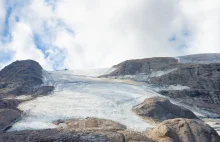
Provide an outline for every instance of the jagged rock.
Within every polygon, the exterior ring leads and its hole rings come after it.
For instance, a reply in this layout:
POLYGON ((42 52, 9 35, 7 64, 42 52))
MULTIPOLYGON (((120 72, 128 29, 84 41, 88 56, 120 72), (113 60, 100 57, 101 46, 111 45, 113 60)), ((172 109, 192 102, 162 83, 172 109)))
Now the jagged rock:
MULTIPOLYGON (((127 78, 139 81, 146 82, 155 86, 160 87, 173 85, 177 85, 186 86, 190 88, 191 92, 177 93, 179 91, 175 92, 177 97, 178 94, 191 94, 186 97, 175 98, 184 103, 196 101, 195 105, 202 108, 220 115, 219 105, 220 99, 220 92, 219 94, 220 86, 220 54, 201 54, 197 55, 182 56, 178 58, 180 62, 179 63, 177 59, 165 57, 161 58, 151 58, 134 60, 130 60, 126 61, 114 66, 117 69, 111 73, 100 77, 109 77, 114 76, 114 78, 122 78, 126 75, 136 75, 127 78), (157 72, 161 72, 161 75, 152 76, 151 74, 157 72), (192 94, 196 96, 190 96, 192 94), (171 72, 168 71, 171 70, 171 72)), ((173 93, 168 92, 169 96, 173 96, 173 93)), ((162 95, 165 94, 163 91, 162 95)))
POLYGON ((109 74, 102 77, 112 76, 129 75, 133 75, 139 73, 144 73, 148 74, 152 72, 152 71, 163 70, 169 69, 171 68, 175 68, 178 63, 178 60, 174 58, 166 57, 158 57, 154 58, 148 58, 144 59, 128 60, 123 62, 117 65, 113 66, 113 68, 117 68, 116 70, 109 74))
POLYGON ((11 124, 15 121, 20 117, 21 117, 21 111, 13 109, 9 109, 5 108, 4 109, 0 109, 0 132, 4 131, 11 126, 11 124))
POLYGON ((184 86, 188 86, 192 89, 196 89, 210 91, 216 91, 220 90, 220 78, 219 80, 220 74, 220 64, 180 64, 179 68, 176 70, 168 74, 166 74, 160 77, 154 77, 150 79, 150 83, 156 84, 159 85, 174 85, 179 84, 184 86))
POLYGON ((160 122, 168 119, 179 118, 185 118, 194 119, 198 119, 195 114, 191 111, 182 107, 171 103, 168 99, 160 97, 155 97, 147 99, 144 102, 138 105, 134 108, 135 113, 145 119, 149 120, 153 120, 157 122, 160 122))
POLYGON ((219 142, 220 140, 220 138, 216 131, 207 124, 199 120, 193 119, 188 119, 179 118, 175 119, 167 120, 161 123, 151 131, 149 131, 147 135, 153 140, 156 142, 219 142))
MULTIPOLYGON (((158 92, 158 93, 163 95, 174 99, 190 106, 195 106, 204 110, 218 114, 220 114, 220 106, 219 108, 220 102, 220 91, 215 91, 211 92, 204 90, 193 90, 189 89, 191 90, 163 90, 158 92)), ((208 115, 207 117, 209 117, 208 115)))

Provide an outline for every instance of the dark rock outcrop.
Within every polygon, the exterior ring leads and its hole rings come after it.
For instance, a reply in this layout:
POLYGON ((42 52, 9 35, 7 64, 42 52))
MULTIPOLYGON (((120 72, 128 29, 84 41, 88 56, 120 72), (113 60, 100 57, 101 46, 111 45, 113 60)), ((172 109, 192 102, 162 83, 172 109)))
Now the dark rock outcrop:
POLYGON ((17 106, 23 101, 21 100, 14 99, 14 97, 21 95, 29 95, 33 97, 33 98, 40 95, 46 95, 53 91, 54 87, 50 86, 42 86, 43 82, 42 71, 43 70, 39 63, 35 61, 29 60, 26 60, 22 61, 17 61, 7 66, 0 71, 0 132, 4 131, 11 126, 11 124, 17 120, 22 116, 22 112, 21 111, 17 109, 17 106))
POLYGON ((121 63, 115 66, 116 70, 111 73, 100 77, 109 77, 114 76, 114 78, 122 78, 126 75, 136 75, 129 78, 134 80, 148 83, 158 87, 162 87, 172 85, 179 85, 186 86, 190 88, 188 91, 177 90, 174 92, 170 91, 166 93, 167 92, 160 91, 161 94, 177 99, 182 102, 202 108, 206 109, 209 111, 216 113, 220 115, 219 105, 220 99, 220 63, 218 62, 220 58, 220 54, 201 54, 197 55, 192 55, 179 57, 180 63, 177 59, 168 57, 158 58, 141 59, 135 60, 129 60, 121 63), (154 73, 159 71, 159 75, 151 75, 154 73), (190 103, 194 101, 197 103, 190 103))
POLYGON ((2 130, 3 131, 7 130, 9 127, 10 127, 12 123, 16 121, 20 116, 21 118, 21 111, 17 109, 11 109, 3 108, 5 109, 0 109, 0 134, 2 130))
POLYGON ((143 73, 148 74, 152 72, 152 71, 163 70, 169 69, 171 68, 175 68, 178 64, 178 60, 174 58, 166 57, 157 57, 153 58, 140 59, 132 60, 128 60, 121 63, 112 67, 117 68, 116 70, 109 74, 102 77, 113 76, 128 75, 132 75, 140 73, 143 73))
POLYGON ((220 140, 220 138, 216 131, 207 124, 199 120, 193 119, 188 119, 178 118, 176 119, 172 119, 165 121, 161 123, 151 131, 148 132, 148 136, 153 140, 157 142, 219 142, 220 140))
POLYGON ((157 122, 160 122, 168 119, 179 118, 185 118, 194 119, 198 119, 196 115, 191 111, 182 107, 171 103, 168 99, 160 97, 153 97, 155 98, 151 98, 147 99, 142 103, 138 105, 134 108, 135 113, 145 119, 149 120, 153 120, 157 122))
POLYGON ((220 64, 180 64, 178 69, 172 72, 159 77, 154 77, 150 79, 150 83, 160 85, 174 85, 179 84, 184 86, 188 86, 192 89, 195 89, 211 91, 216 91, 220 90, 220 64))
MULTIPOLYGON (((163 95, 174 99, 182 103, 186 104, 190 106, 197 106, 197 107, 202 109, 203 110, 207 110, 205 111, 212 112, 218 114, 220 114, 220 106, 219 108, 220 102, 220 91, 216 91, 212 92, 204 90, 165 90, 157 92, 163 95)), ((209 116, 209 114, 207 114, 207 117, 212 117, 214 116, 209 116)))
POLYGON ((13 95, 18 96, 16 95, 32 94, 34 91, 34 87, 38 86, 42 84, 43 84, 42 77, 42 67, 37 62, 30 60, 27 60, 23 61, 17 61, 7 66, 0 71, 0 93, 3 98, 6 95, 13 95))

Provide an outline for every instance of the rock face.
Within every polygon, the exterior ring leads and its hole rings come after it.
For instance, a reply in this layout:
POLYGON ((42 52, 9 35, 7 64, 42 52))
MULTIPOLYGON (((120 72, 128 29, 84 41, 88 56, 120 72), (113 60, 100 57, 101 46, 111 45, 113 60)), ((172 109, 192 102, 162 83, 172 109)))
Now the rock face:
POLYGON ((19 100, 13 99, 11 98, 21 95, 32 95, 30 96, 46 95, 55 89, 51 86, 41 86, 43 83, 42 70, 43 70, 41 66, 37 62, 30 60, 25 60, 23 61, 18 61, 14 62, 6 67, 0 71, 0 132, 6 130, 11 124, 12 123, 21 117, 22 113, 21 111, 17 109, 17 106, 23 101, 19 100))
POLYGON ((105 76, 111 76, 128 75, 133 75, 139 73, 144 73, 148 74, 152 72, 153 71, 160 70, 164 70, 172 68, 175 68, 178 63, 178 60, 174 58, 164 57, 159 57, 155 58, 150 58, 142 59, 132 60, 128 60, 117 65, 113 66, 113 68, 117 68, 118 69, 114 71, 108 75, 105 76))
POLYGON ((127 131, 125 126, 122 125, 116 122, 109 120, 93 118, 87 118, 85 119, 79 119, 64 121, 58 120, 60 121, 54 122, 61 128, 57 129, 39 130, 34 130, 13 132, 9 132, 1 134, 0 135, 0 141, 9 142, 15 142, 13 141, 20 142, 42 142, 55 141, 59 142, 64 141, 70 142, 68 141, 85 142, 152 142, 152 140, 146 137, 144 134, 140 133, 127 131))
POLYGON ((219 142, 220 140, 220 138, 216 131, 207 124, 199 120, 192 119, 188 119, 176 118, 178 119, 173 119, 165 121, 160 124, 152 130, 153 131, 148 132, 148 136, 153 140, 157 142, 219 142))
MULTIPOLYGON (((212 92, 204 90, 165 90, 157 92, 163 95, 177 100, 188 105, 193 106, 197 106, 198 108, 202 108, 202 109, 207 111, 209 112, 213 112, 217 114, 220 114, 220 106, 219 108, 220 102, 220 91, 214 91, 212 92)), ((207 116, 208 117, 210 117, 208 113, 207 116)))
POLYGON ((198 119, 195 114, 191 111, 180 106, 175 105, 173 104, 167 99, 160 97, 153 97, 155 98, 151 98, 147 99, 142 103, 134 108, 135 113, 145 119, 152 120, 159 122, 169 119, 178 118, 185 118, 194 119, 198 119))
POLYGON ((136 81, 146 82, 153 85, 160 87, 174 85, 188 86, 190 89, 188 92, 180 90, 175 92, 168 91, 167 93, 163 92, 158 92, 164 95, 171 97, 175 95, 175 98, 181 101, 190 105, 195 105, 195 106, 204 108, 219 115, 220 115, 219 105, 220 99, 220 92, 219 94, 220 86, 220 54, 201 54, 197 55, 193 55, 178 57, 180 61, 179 63, 177 59, 168 57, 158 58, 141 59, 135 60, 129 60, 121 63, 115 66, 116 70, 111 73, 107 75, 101 77, 110 77, 114 76, 115 78, 123 76, 130 75, 134 75, 127 79, 132 79, 136 81), (151 75, 156 72, 160 72, 160 75, 151 75), (178 94, 185 94, 186 98, 181 95, 181 97, 176 97, 180 95, 178 94), (194 100, 196 103, 192 104, 194 100), (212 106, 211 108, 207 107, 208 106, 212 106), (190 95, 195 94, 192 96, 190 95))
MULTIPOLYGON (((16 61, 6 67, 0 71, 0 97, 4 97, 6 95, 12 95, 16 96, 21 95, 28 95, 36 93, 40 94, 39 93, 40 91, 38 90, 45 90, 45 87, 41 89, 39 85, 43 84, 42 77, 42 67, 36 61, 30 60, 25 60, 23 61, 16 61), (38 86, 38 88, 35 87, 38 86)), ((51 87, 47 87, 49 93, 53 88, 51 87)))
POLYGON ((192 89, 197 89, 201 90, 214 91, 220 90, 220 78, 219 80, 220 74, 220 64, 180 64, 177 70, 174 71, 168 74, 166 74, 160 77, 154 77, 150 79, 150 81, 151 83, 161 85, 161 84, 166 85, 172 85, 179 84, 184 86, 188 86, 192 89))

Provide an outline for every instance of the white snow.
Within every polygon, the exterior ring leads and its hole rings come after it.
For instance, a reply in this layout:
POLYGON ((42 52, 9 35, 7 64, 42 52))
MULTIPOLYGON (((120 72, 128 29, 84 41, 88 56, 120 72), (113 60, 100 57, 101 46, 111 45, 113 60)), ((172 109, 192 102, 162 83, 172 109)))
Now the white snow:
POLYGON ((159 77, 170 73, 177 70, 177 68, 173 68, 175 69, 171 69, 164 71, 157 71, 153 72, 148 76, 151 77, 159 77))
POLYGON ((76 76, 70 71, 58 71, 52 72, 46 75, 51 76, 47 79, 47 83, 52 84, 56 87, 55 92, 51 95, 37 98, 33 100, 20 104, 18 108, 24 111, 26 114, 20 121, 13 125, 11 131, 15 130, 34 129, 39 129, 52 128, 57 127, 51 123, 59 119, 64 119, 92 117, 102 118, 109 119, 119 122, 125 125, 130 129, 141 131, 145 130, 146 128, 153 127, 152 125, 144 121, 132 111, 132 107, 142 102, 146 98, 152 97, 158 95, 158 94, 150 90, 149 91, 140 87, 131 84, 127 84, 124 82, 115 82, 112 80, 101 79, 88 77, 76 76))
POLYGON ((98 77, 99 76, 108 74, 116 70, 116 68, 102 68, 98 69, 88 69, 84 70, 86 69, 78 70, 72 70, 68 72, 70 72, 75 75, 80 76, 94 77, 98 77))

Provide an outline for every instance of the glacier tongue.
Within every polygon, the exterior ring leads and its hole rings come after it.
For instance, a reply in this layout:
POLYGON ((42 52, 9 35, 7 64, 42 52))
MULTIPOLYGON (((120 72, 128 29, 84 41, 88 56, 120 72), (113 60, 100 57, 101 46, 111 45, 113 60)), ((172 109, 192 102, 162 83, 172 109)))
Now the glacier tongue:
POLYGON ((47 77, 45 78, 46 84, 50 84, 55 86, 55 91, 51 95, 39 97, 33 100, 23 103, 19 105, 19 109, 23 110, 26 114, 20 121, 13 125, 11 131, 16 130, 34 129, 38 129, 55 128, 56 126, 52 122, 59 119, 83 118, 88 117, 95 117, 109 119, 113 120, 125 125, 130 129, 141 131, 153 126, 149 123, 145 122, 132 111, 133 106, 137 105, 147 98, 159 95, 151 90, 147 90, 139 86, 133 85, 132 83, 128 84, 123 82, 117 82, 106 79, 102 79, 94 78, 83 76, 75 76, 73 72, 69 71, 58 71, 47 73, 47 77))

